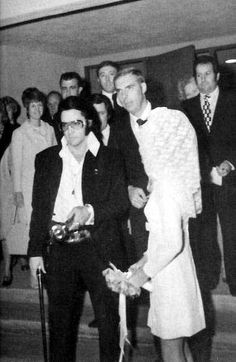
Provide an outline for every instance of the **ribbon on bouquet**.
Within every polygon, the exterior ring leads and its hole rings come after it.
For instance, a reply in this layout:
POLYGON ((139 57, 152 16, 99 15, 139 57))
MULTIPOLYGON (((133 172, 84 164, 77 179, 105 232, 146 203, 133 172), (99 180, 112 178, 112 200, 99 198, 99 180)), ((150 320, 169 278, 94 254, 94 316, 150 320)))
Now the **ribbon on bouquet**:
POLYGON ((124 354, 125 343, 131 344, 128 338, 127 320, 126 315, 126 295, 134 296, 139 295, 140 291, 129 284, 128 279, 132 274, 131 272, 123 272, 118 269, 111 262, 110 264, 111 268, 109 268, 103 271, 103 276, 104 274, 108 287, 113 291, 119 293, 119 310, 120 324, 119 322, 120 338, 119 343, 120 349, 120 353, 119 362, 123 362, 122 361, 124 354))
POLYGON ((125 294, 121 293, 119 293, 119 313, 120 321, 119 325, 120 329, 120 341, 119 339, 120 353, 119 362, 122 362, 124 354, 124 351, 125 343, 131 344, 130 343, 128 339, 128 333, 126 315, 126 298, 125 294))

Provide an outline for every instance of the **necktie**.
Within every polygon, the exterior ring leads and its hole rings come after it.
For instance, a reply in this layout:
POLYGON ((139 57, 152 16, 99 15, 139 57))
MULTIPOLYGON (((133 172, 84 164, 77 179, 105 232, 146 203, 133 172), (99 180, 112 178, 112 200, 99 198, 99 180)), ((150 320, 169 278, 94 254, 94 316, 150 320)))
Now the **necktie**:
POLYGON ((147 120, 137 119, 137 121, 136 121, 140 127, 141 126, 145 123, 148 121, 147 120))
POLYGON ((211 121, 211 112, 209 100, 210 96, 209 95, 205 95, 204 97, 203 112, 204 120, 206 124, 208 130, 210 133, 211 121))
POLYGON ((114 109, 117 108, 118 104, 117 103, 117 95, 115 92, 112 96, 113 103, 113 107, 114 109))

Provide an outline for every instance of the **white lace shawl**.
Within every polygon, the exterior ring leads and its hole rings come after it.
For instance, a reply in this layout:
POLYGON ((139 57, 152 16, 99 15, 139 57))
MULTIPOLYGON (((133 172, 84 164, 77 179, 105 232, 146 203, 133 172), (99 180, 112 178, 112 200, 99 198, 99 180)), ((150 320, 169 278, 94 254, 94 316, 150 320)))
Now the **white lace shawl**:
POLYGON ((200 177, 197 142, 195 132, 187 118, 182 112, 175 110, 168 109, 164 107, 159 107, 151 111, 146 123, 141 127, 138 140, 140 148, 140 152, 145 169, 153 188, 155 183, 161 194, 162 185, 167 183, 171 193, 178 203, 180 207, 181 213, 184 221, 188 221, 188 217, 196 217, 196 214, 201 212, 201 200, 200 177))

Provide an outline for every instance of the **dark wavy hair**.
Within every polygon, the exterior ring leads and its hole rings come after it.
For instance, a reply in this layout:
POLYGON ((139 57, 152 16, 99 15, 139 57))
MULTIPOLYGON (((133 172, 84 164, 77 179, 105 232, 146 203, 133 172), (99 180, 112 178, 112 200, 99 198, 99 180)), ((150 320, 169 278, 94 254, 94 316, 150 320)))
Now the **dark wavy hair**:
POLYGON ((78 110, 80 111, 87 121, 92 121, 91 123, 87 122, 86 123, 86 124, 85 132, 87 136, 91 130, 96 136, 100 143, 102 139, 102 135, 100 129, 100 121, 96 111, 90 101, 86 100, 82 97, 74 96, 70 96, 60 102, 59 109, 60 121, 61 123, 61 112, 73 109, 78 110))
POLYGON ((62 74, 61 74, 59 82, 60 87, 62 82, 62 81, 66 81, 74 79, 78 80, 77 81, 78 87, 82 87, 83 88, 84 86, 84 82, 81 76, 76 72, 72 71, 73 72, 66 72, 62 74))
POLYGON ((119 69, 120 71, 120 65, 118 63, 108 60, 101 62, 97 67, 96 71, 97 77, 99 77, 99 73, 100 69, 106 66, 110 66, 116 69, 118 73, 119 69))
POLYGON ((13 98, 9 96, 6 96, 2 98, 2 100, 6 108, 8 106, 12 109, 14 120, 15 123, 16 121, 19 116, 21 112, 21 108, 18 102, 13 98))
POLYGON ((96 94, 92 94, 91 99, 90 97, 92 105, 96 104, 100 104, 104 103, 108 114, 108 123, 111 123, 112 121, 113 115, 114 117, 114 112, 110 99, 104 95, 99 93, 94 93, 96 94))

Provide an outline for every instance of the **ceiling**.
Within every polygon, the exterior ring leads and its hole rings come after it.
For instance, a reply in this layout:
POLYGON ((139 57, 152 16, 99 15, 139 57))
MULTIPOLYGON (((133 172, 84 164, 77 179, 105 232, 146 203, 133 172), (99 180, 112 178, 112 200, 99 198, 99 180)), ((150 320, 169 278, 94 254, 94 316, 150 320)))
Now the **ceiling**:
POLYGON ((236 44, 236 0, 135 0, 137 1, 118 1, 111 4, 66 13, 47 16, 43 18, 25 21, 16 25, 0 26, 0 44, 21 47, 26 47, 34 50, 77 57, 81 59, 115 53, 129 51, 133 49, 138 49, 162 46, 225 36, 234 36, 236 44))

